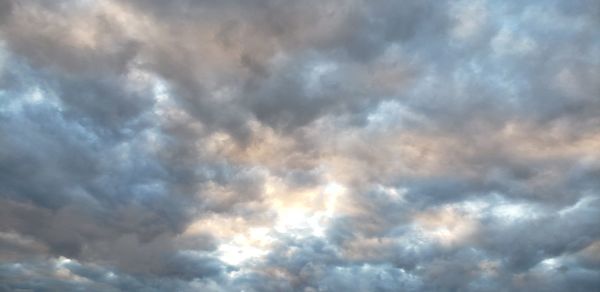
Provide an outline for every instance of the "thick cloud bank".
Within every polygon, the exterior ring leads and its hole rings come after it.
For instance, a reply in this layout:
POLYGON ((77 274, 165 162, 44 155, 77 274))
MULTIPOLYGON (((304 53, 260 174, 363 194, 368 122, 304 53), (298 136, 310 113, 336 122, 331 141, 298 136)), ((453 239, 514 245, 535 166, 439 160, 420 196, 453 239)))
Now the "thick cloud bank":
POLYGON ((590 291, 600 290, 600 0, 547 1, 303 0, 175 0, 105 0, 0 0, 0 291, 590 291))

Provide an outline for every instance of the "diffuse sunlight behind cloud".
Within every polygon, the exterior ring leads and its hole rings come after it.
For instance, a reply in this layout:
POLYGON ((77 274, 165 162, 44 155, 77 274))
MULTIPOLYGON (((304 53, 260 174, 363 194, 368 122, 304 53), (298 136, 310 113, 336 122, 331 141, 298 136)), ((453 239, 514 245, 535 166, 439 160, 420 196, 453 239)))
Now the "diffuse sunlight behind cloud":
POLYGON ((596 291, 600 285, 600 199, 600 82, 600 6, 595 0, 553 1, 363 1, 355 0, 257 1, 0 0, 0 291, 542 291, 596 291))

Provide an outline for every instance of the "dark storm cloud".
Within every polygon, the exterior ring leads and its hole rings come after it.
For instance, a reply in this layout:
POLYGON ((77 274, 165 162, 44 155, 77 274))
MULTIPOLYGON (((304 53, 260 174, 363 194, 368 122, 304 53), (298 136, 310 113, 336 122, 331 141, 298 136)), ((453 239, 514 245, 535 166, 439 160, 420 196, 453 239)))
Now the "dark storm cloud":
POLYGON ((0 290, 173 291, 509 291, 590 291, 600 287, 598 248, 600 240, 599 172, 600 122, 600 49, 598 25, 600 6, 596 1, 451 1, 269 1, 12 1, 0 1, 0 290))
POLYGON ((335 77, 319 82, 318 92, 307 92, 305 75, 311 74, 311 61, 331 58, 335 61, 354 63, 368 63, 382 54, 388 43, 409 41, 424 34, 443 37, 444 28, 447 21, 442 9, 431 9, 446 4, 415 1, 403 4, 382 1, 363 7, 353 2, 328 1, 316 5, 310 1, 302 1, 290 5, 274 1, 239 2, 235 3, 178 1, 151 5, 146 2, 137 3, 144 10, 149 9, 159 22, 170 30, 178 30, 185 35, 189 25, 214 27, 220 31, 214 38, 221 39, 220 49, 227 53, 237 68, 236 76, 213 74, 221 86, 239 87, 234 92, 233 103, 223 103, 213 97, 204 79, 193 78, 207 68, 198 45, 181 46, 178 55, 172 53, 173 47, 147 48, 155 59, 151 60, 149 65, 175 85, 174 89, 185 109, 210 127, 226 128, 244 141, 248 130, 244 124, 252 116, 274 128, 294 129, 305 125, 326 114, 339 114, 348 112, 360 114, 382 98, 364 90, 367 84, 352 84, 365 76, 346 76, 345 70, 353 70, 342 65, 335 77), (268 60, 281 53, 298 55, 288 61, 284 60, 279 64, 268 60), (306 22, 312 22, 328 32, 313 31, 306 26, 306 22), (214 15, 224 14, 224 19, 213 20, 214 15), (178 20, 184 14, 186 21, 181 25, 178 20), (232 77, 238 79, 232 84, 232 77), (247 34, 257 34, 253 38, 247 34), (199 64, 195 69, 191 64, 199 64))

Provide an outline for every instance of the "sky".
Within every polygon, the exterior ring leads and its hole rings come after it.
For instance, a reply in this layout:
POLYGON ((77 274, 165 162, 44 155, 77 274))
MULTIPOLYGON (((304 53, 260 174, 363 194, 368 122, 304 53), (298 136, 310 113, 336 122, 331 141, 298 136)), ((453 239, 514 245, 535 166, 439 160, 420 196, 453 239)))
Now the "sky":
POLYGON ((0 291, 484 291, 599 291, 600 281, 600 0, 457 0, 98 0, 0 0, 0 291))

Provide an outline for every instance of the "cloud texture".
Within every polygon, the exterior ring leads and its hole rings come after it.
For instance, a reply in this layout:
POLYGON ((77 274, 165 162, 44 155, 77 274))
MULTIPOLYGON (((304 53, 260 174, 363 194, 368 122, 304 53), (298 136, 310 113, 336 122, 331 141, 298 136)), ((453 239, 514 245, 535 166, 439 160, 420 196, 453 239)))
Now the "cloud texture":
POLYGON ((594 291, 600 289, 600 29, 599 0, 545 1, 302 0, 176 1, 0 0, 0 291, 594 291))

